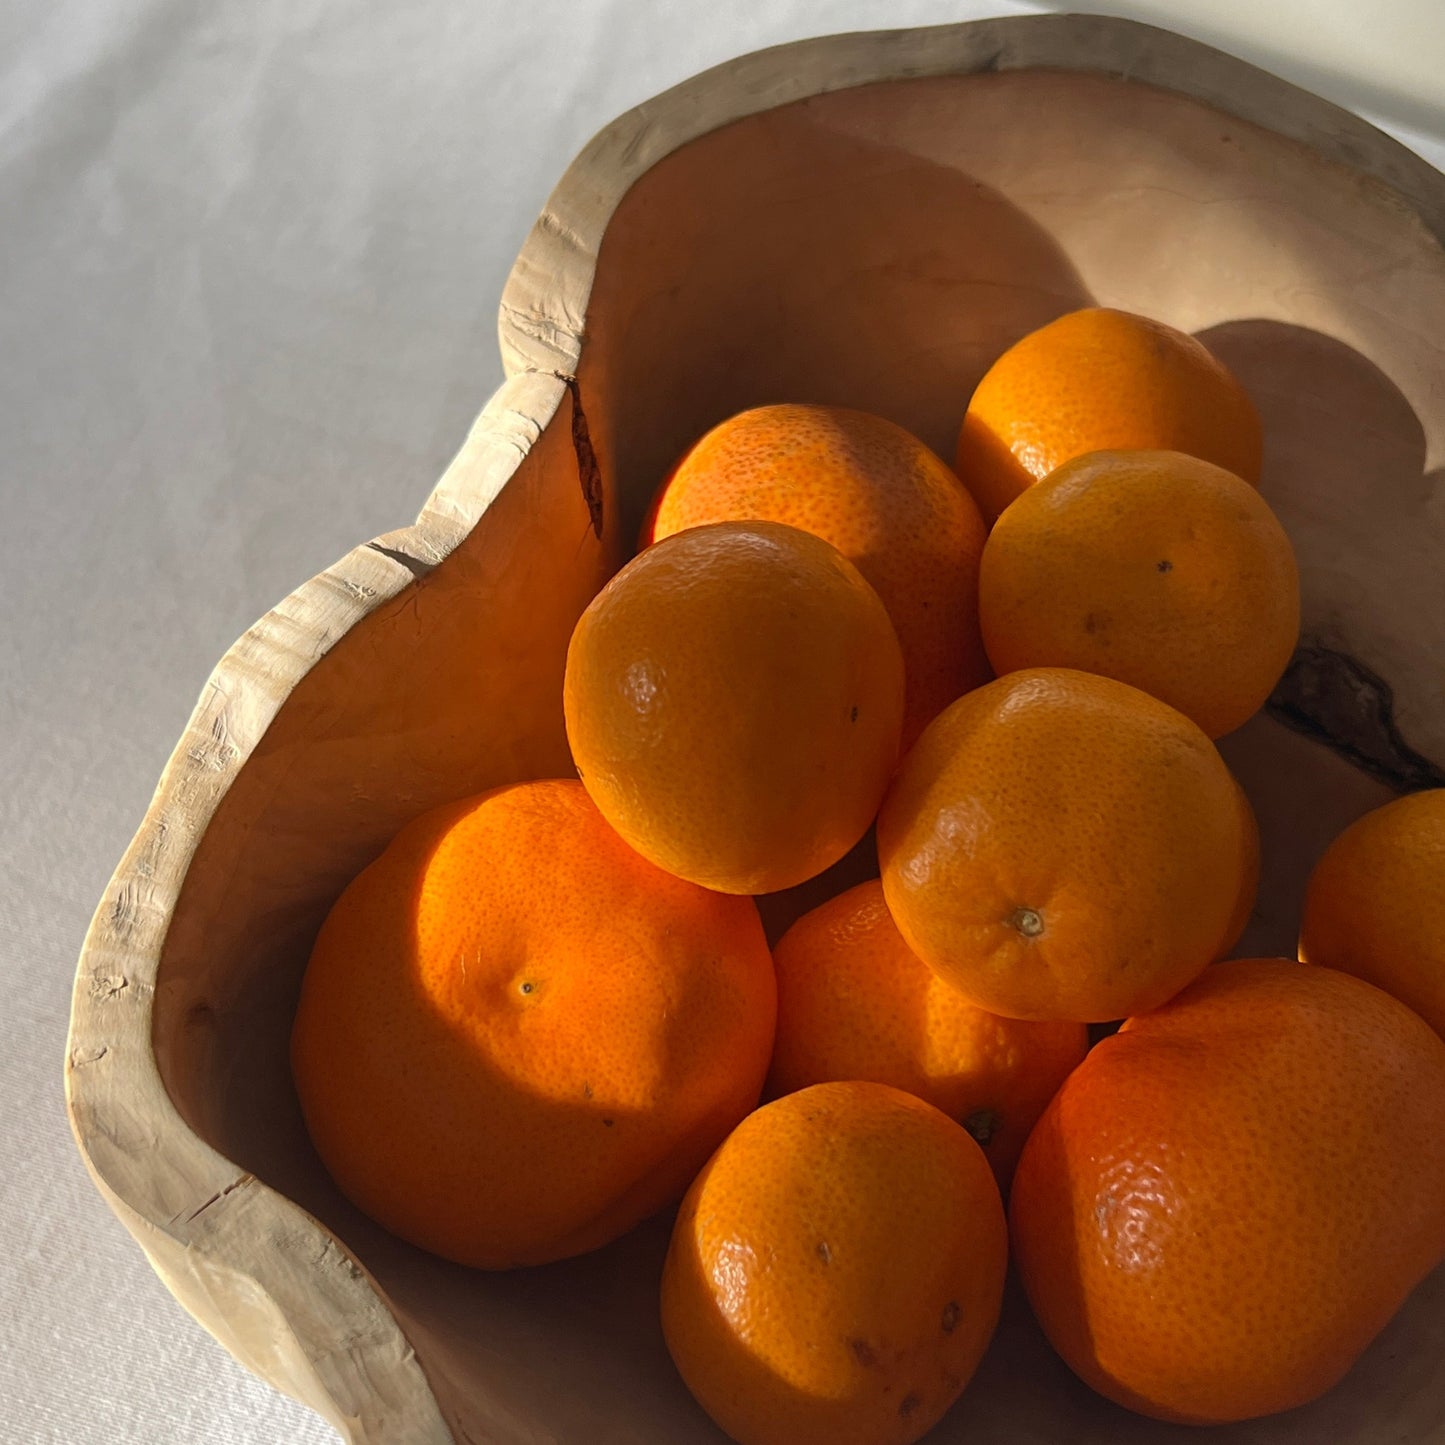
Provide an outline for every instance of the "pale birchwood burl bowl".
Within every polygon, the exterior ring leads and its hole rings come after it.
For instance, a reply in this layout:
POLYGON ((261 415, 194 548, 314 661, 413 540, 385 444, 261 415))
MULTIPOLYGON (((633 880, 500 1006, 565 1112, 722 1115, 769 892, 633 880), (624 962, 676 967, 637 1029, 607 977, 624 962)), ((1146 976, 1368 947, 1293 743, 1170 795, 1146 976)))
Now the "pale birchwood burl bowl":
MULTIPOLYGON (((413 526, 358 548, 263 618, 218 665, 91 927, 78 973, 66 1077, 74 1129, 96 1183, 179 1300, 248 1367, 321 1412, 353 1442, 719 1442, 668 1364, 655 1315, 665 1219, 584 1260, 510 1275, 472 1272, 430 1258, 386 1235, 339 1198, 308 1145, 286 1068, 287 1033, 309 944, 332 899, 407 818, 436 803, 506 781, 569 771, 559 698, 565 647, 575 617, 627 551, 646 497, 681 448, 711 423, 748 404, 787 399, 845 403, 894 417, 948 456, 971 386, 1005 345, 1058 313, 1093 301, 1140 311, 1204 336, 1252 391, 1266 425, 1265 491, 1302 557, 1305 643, 1268 711, 1223 745, 1262 817, 1266 879, 1246 949, 1291 951, 1303 876, 1329 836, 1391 791, 1441 782, 1445 745, 1445 253, 1445 179, 1365 123, 1244 64, 1165 32, 1110 19, 1059 16, 816 40, 751 56, 702 75, 611 124, 568 170, 522 252, 502 300, 501 343, 508 375, 413 526)), ((1223 1431, 1182 1431, 1130 1416, 1093 1396, 1053 1357, 1016 1296, 976 1381, 931 1439, 943 1442, 1445 1441, 1445 1274, 1435 1275, 1335 1392, 1304 1411, 1223 1431)))

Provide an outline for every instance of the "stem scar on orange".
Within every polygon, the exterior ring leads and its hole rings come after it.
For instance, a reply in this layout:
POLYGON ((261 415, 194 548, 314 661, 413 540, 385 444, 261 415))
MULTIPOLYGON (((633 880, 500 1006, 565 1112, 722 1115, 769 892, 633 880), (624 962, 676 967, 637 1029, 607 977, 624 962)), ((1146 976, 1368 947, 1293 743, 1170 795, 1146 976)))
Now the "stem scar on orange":
POLYGON ((1220 952, 1239 911, 1247 868, 1247 823, 1234 779, 1208 737, 1184 715, 1126 683, 1069 669, 1040 668, 1011 673, 961 698, 932 723, 904 762, 879 815, 878 840, 884 894, 902 936, 925 962, 982 1008, 1011 1018, 1103 1022, 1156 1007, 1198 975, 1220 952))
POLYGON ((754 902, 709 892, 658 870, 617 838, 574 779, 518 784, 435 809, 412 822, 343 892, 320 931, 305 974, 291 1042, 293 1075, 311 1137, 338 1186, 365 1212, 405 1239, 461 1264, 497 1268, 551 1261, 601 1246, 678 1197, 712 1150, 757 1101, 773 1041, 775 990, 771 961, 754 902))
POLYGON ((848 890, 799 919, 777 944, 774 955, 778 984, 778 1026, 767 1092, 779 1095, 831 1080, 863 1079, 891 1085, 921 1097, 961 1124, 981 1146, 1002 1188, 1006 1188, 1030 1129, 1068 1073, 1082 1060, 1087 1048, 1087 1029, 1076 1022, 1030 1022, 1002 1018, 979 1008, 933 972, 908 948, 888 911, 880 882, 875 879, 848 890))

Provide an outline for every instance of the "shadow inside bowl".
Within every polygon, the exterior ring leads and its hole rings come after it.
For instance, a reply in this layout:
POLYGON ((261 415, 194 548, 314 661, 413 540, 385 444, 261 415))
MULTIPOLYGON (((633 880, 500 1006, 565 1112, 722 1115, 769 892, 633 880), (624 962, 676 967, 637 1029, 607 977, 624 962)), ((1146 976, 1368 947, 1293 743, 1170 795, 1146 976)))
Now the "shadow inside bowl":
POLYGON ((880 413, 908 428, 952 464, 959 425, 973 388, 991 362, 1020 336, 1093 299, 1059 244, 1025 210, 967 167, 935 159, 920 142, 921 115, 899 133, 866 133, 846 123, 834 96, 827 96, 747 118, 687 146, 638 181, 613 219, 588 310, 590 344, 578 371, 598 419, 599 452, 620 481, 629 537, 641 520, 640 510, 682 451, 710 426, 745 407, 784 401, 844 405, 880 413))

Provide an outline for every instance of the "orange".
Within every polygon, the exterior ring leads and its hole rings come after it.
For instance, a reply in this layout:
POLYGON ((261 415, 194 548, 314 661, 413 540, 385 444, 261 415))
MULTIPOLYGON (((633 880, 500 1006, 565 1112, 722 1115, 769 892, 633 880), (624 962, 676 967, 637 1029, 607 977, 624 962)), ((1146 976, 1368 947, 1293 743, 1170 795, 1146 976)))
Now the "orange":
POLYGON ((769 405, 746 411, 718 425, 691 448, 659 491, 642 534, 645 544, 698 524, 729 520, 766 520, 800 527, 833 544, 856 565, 884 602, 900 639, 906 672, 904 746, 910 745, 925 724, 953 699, 991 676, 977 626, 977 576, 985 528, 972 497, 945 463, 915 436, 884 418, 861 411, 820 405, 769 405))
POLYGON ((581 780, 607 820, 641 854, 680 877, 728 893, 764 893, 798 884, 838 861, 868 830, 897 758, 903 705, 903 665, 895 633, 877 593, 832 545, 791 526, 758 522, 713 524, 683 531, 639 553, 595 598, 576 625, 565 664, 564 705, 568 739, 581 780))
POLYGON ((1247 843, 1236 784, 1214 746, 1192 721, 1160 701, 1112 679, 1063 668, 1013 672, 961 698, 932 723, 904 763, 880 813, 877 832, 884 893, 899 930, 915 953, 980 1007, 1007 1017, 1102 1022, 1156 1007, 1192 980, 1220 951, 1239 904, 1247 843))
POLYGON ((1422 1278, 1445 1257, 1445 1044, 1412 1012, 1375 987, 1345 974, 1282 959, 1221 963, 1165 1007, 1100 1042, 1064 1085, 1030 1137, 1014 1180, 1009 1210, 1015 1259, 1034 1311, 1053 1345, 1082 1380, 1114 1401, 1159 1419, 1196 1424, 1240 1421, 1304 1404, 1335 1384, 1422 1278))
POLYGON ((665 1340, 683 1379, 706 1411, 739 1445, 906 1445, 926 1432, 965 1388, 992 1336, 998 1317, 1007 1259, 1006 1227, 998 1190, 980 1149, 961 1127, 925 1102, 884 1085, 856 1081, 819 1084, 766 1105, 738 1126, 694 1182, 678 1216, 664 1270, 661 1303, 665 1340))
POLYGON ((773 1037, 775 990, 769 954, 752 900, 725 897, 673 878, 632 851, 607 827, 577 781, 561 780, 510 786, 432 810, 411 823, 344 891, 321 929, 306 971, 290 1047, 294 1078, 311 1137, 342 1192, 380 1223, 417 1245, 463 1264, 496 1268, 555 1260, 603 1245, 678 1196, 718 1143, 757 1101, 773 1037))
POLYGON ((962 1124, 982 1148, 1002 1188, 1006 1188, 1029 1130, 1069 1072, 1081 1061, 1088 1046, 1086 1027, 1074 1022, 1038 1023, 1004 1019, 978 1008, 924 965, 905 944, 887 909, 879 880, 858 885, 800 918, 774 948, 778 987, 778 1025, 768 1092, 785 1093, 830 1080, 864 1079, 888 1084, 919 1096, 962 1124))
POLYGON ((1260 708, 1285 669, 1298 639, 1300 620, 1299 579, 1291 543, 1273 512, 1254 488, 1214 464, 1173 451, 1100 451, 1066 462, 1017 498, 996 522, 985 547, 980 572, 980 618, 989 657, 998 673, 1039 666, 1072 667, 1113 677, 1149 692, 1192 718, 1212 738, 1233 731, 1260 708))
POLYGON ((1181 451, 1214 463, 1254 484, 1260 479, 1263 433, 1253 404, 1232 374, 1197 340, 1161 322, 1110 308, 1090 308, 1066 314, 1019 340, 999 358, 981 380, 970 401, 959 438, 956 469, 991 522, 1025 489, 1071 458, 1099 450, 1144 449, 1181 451))
POLYGON ((1299 950, 1302 959, 1361 976, 1409 1005, 1445 1038, 1445 789, 1434 789, 1401 797, 1363 816, 1337 837, 1316 866, 1307 885, 1299 950))

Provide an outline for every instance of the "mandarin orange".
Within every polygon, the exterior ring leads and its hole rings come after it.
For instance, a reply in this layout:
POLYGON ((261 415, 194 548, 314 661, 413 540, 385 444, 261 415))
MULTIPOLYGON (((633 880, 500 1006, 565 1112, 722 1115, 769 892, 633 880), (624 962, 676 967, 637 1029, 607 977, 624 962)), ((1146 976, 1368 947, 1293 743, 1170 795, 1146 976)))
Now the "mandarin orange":
POLYGON ((1212 743, 1193 722, 1157 699, 1115 680, 1067 669, 1032 669, 1009 674, 959 699, 932 723, 902 765, 880 813, 877 832, 884 894, 904 939, 927 964, 982 1008, 1011 1018, 1103 1022, 1155 1007, 1187 984, 1219 953, 1238 907, 1246 865, 1246 827, 1235 782, 1212 743))
POLYGON ((1006 1187, 1030 1129, 1065 1077, 1082 1060, 1088 1045, 1086 1026, 1073 1022, 1028 1022, 1002 1018, 980 1009, 918 959, 903 940, 887 908, 880 882, 875 879, 848 890, 799 919, 774 948, 778 988, 778 1026, 767 1091, 779 1095, 831 1080, 862 1079, 891 1085, 921 1097, 960 1123, 982 1147, 1002 1189, 1006 1187))
POLYGON ((1234 376, 1196 339, 1163 323, 1120 310, 1094 307, 1067 313, 1019 340, 999 357, 973 392, 959 437, 956 470, 991 522, 1024 490, 1072 458, 1097 450, 1156 449, 1180 451, 1210 461, 1253 483, 1258 483, 1262 458, 1262 428, 1253 404, 1234 376))
POLYGON ((894 629, 875 591, 833 545, 790 525, 726 522, 687 529, 640 552, 596 597, 578 621, 568 651, 563 691, 567 734, 581 779, 604 816, 631 846, 666 870, 710 888, 737 893, 764 893, 795 885, 835 863, 866 833, 897 759, 903 707, 903 663, 894 629))
POLYGON ((941 1417, 971 1378, 997 1323, 1007 1260, 1006 1227, 996 1184, 980 1149, 959 1125, 916 1097, 883 1085, 856 1081, 819 1084, 764 1105, 737 1128, 697 1177, 677 1217, 663 1276, 661 1302, 665 1340, 683 1379, 706 1411, 739 1445, 910 1445, 941 1417))
POLYGON ((754 903, 683 883, 640 857, 607 826, 576 780, 518 784, 435 809, 414 820, 342 894, 322 926, 305 973, 291 1044, 293 1075, 312 1140, 336 1183, 365 1213, 415 1244, 463 1264, 496 1268, 554 1260, 601 1246, 680 1195, 712 1150, 757 1101, 771 1049, 775 1003, 774 973, 754 903))
POLYGON ((1445 787, 1405 795, 1362 816, 1332 842, 1312 873, 1306 889, 1299 948, 1300 958, 1363 977, 1412 1007, 1445 1038, 1445 787))
POLYGON ((1116 678, 1154 695, 1192 718, 1212 738, 1234 731, 1261 707, 1285 669, 1299 637, 1299 580, 1293 549, 1277 518, 1257 490, 1221 468, 1177 451, 1098 451, 1067 461, 1018 497, 995 523, 983 553, 980 575, 980 619, 989 658, 999 673, 1040 666, 1072 667, 1116 678))
POLYGON ((1099 1043, 1061 1089, 1030 1136, 1014 1180, 1009 1209, 1015 1258, 1035 1313, 1055 1348, 1086 1383, 1123 1406, 1160 1419, 1193 1424, 1232 1422, 1292 1408, 1315 1398, 1335 1384, 1445 1252, 1445 1045, 1417 1015, 1380 990, 1349 975, 1283 959, 1221 962, 1168 1004, 1099 1043))

